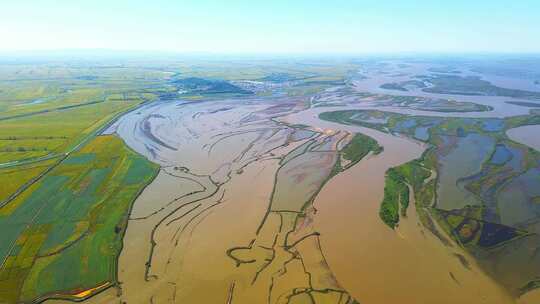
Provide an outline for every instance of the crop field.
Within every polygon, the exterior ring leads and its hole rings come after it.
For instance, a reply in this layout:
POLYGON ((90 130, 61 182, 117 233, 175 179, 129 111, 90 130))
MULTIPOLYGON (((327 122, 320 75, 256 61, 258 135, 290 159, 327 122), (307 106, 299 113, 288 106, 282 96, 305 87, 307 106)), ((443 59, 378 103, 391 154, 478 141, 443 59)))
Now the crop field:
POLYGON ((103 288, 116 283, 115 263, 122 245, 121 241, 126 225, 128 211, 133 201, 144 186, 150 182, 158 170, 145 159, 126 148, 121 140, 111 135, 96 137, 80 150, 70 155, 49 173, 0 210, 0 229, 4 232, 1 236, 0 255, 2 266, 0 270, 0 302, 29 301, 46 297, 64 297, 76 299, 87 295, 84 291, 97 287, 103 288), (63 272, 62 276, 54 275, 63 272))
POLYGON ((5 163, 44 156, 51 154, 59 154, 64 152, 71 146, 101 127, 119 113, 139 104, 141 100, 133 102, 110 101, 57 111, 53 111, 30 116, 0 121, 0 163, 5 163))
POLYGON ((143 103, 154 100, 163 88, 154 86, 157 79, 162 79, 168 75, 158 70, 133 69, 126 67, 89 67, 65 65, 37 64, 32 66, 18 65, 2 65, 0 76, 0 207, 20 193, 69 154, 94 136, 101 129, 122 113, 135 108, 143 103))
POLYGON ((152 86, 156 78, 164 77, 163 72, 123 68, 114 69, 106 68, 63 67, 43 65, 28 66, 8 65, 0 74, 0 189, 0 228, 3 232, 0 237, 0 303, 32 302, 51 297, 82 299, 116 283, 116 260, 118 256, 130 206, 139 193, 153 179, 157 169, 145 159, 128 149, 120 139, 111 135, 97 136, 99 132, 119 115, 155 98, 161 88, 145 89, 152 86))
POLYGON ((6 200, 19 189, 23 185, 30 184, 35 179, 45 172, 59 160, 57 159, 51 159, 19 166, 0 169, 0 179, 3 183, 0 183, 0 202, 4 202, 6 200))

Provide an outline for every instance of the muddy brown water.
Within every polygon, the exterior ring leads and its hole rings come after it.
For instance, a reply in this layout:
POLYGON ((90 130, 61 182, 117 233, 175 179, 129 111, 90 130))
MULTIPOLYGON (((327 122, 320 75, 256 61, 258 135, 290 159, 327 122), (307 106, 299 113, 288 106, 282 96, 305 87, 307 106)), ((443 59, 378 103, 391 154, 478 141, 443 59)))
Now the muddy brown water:
POLYGON ((513 303, 512 298, 503 291, 493 280, 482 272, 465 252, 456 246, 446 247, 419 223, 414 208, 410 208, 409 217, 401 221, 398 229, 394 231, 386 226, 379 218, 378 211, 383 195, 385 171, 389 168, 420 157, 425 148, 422 144, 410 140, 369 129, 353 126, 347 126, 319 120, 318 114, 333 108, 314 109, 287 116, 283 120, 293 123, 300 122, 318 127, 322 129, 343 130, 363 133, 377 140, 384 148, 384 152, 376 156, 371 156, 350 169, 332 179, 320 192, 314 203, 318 211, 315 220, 315 227, 321 234, 321 244, 329 264, 340 284, 361 303, 513 303), (466 257, 471 269, 467 269, 456 256, 456 253, 466 257))
MULTIPOLYGON (((260 103, 240 105, 228 102, 193 105, 162 103, 144 108, 123 118, 113 129, 129 146, 163 167, 160 174, 135 202, 124 241, 124 247, 119 260, 119 274, 120 288, 112 288, 90 299, 88 303, 111 303, 122 301, 129 303, 247 303, 286 303, 286 299, 277 295, 287 293, 292 286, 300 289, 315 286, 322 288, 343 289, 362 303, 513 303, 512 299, 489 277, 478 268, 473 259, 457 246, 445 246, 419 223, 413 207, 395 231, 387 227, 377 215, 383 194, 385 173, 387 169, 419 157, 426 147, 418 142, 370 129, 327 122, 318 118, 319 113, 343 108, 310 109, 296 113, 284 113, 278 120, 289 123, 309 125, 322 134, 334 134, 338 131, 361 132, 377 140, 385 149, 381 154, 369 156, 353 167, 330 180, 322 189, 313 203, 314 207, 296 227, 290 215, 272 213, 266 218, 280 158, 308 139, 286 145, 288 135, 283 126, 270 120, 260 103), (285 237, 281 229, 296 229, 290 236, 299 239, 315 231, 321 234, 295 246, 304 263, 300 263, 288 250, 274 248, 274 261, 266 266, 258 262, 264 260, 273 239, 280 240, 285 237), (246 257, 246 264, 239 265, 226 253, 232 248, 241 248, 234 253, 246 257), (236 105, 230 111, 214 112, 228 105, 236 105), (254 239, 261 249, 247 248, 254 239), (463 256, 469 266, 465 267, 457 255, 463 256), (265 222, 262 231, 257 235, 261 222, 265 222), (251 121, 256 111, 260 119, 251 121), (256 281, 253 275, 260 272, 256 281)), ((325 303, 337 302, 337 298, 322 293, 317 295, 325 303)))

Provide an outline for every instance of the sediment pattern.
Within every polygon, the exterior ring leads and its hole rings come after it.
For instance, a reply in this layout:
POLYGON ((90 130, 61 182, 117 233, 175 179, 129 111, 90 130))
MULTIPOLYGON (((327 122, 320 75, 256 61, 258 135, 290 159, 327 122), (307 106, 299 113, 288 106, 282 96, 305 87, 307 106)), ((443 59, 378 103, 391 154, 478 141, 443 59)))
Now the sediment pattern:
POLYGON ((357 303, 340 285, 325 258, 318 233, 313 225, 313 217, 317 212, 312 203, 318 192, 328 180, 346 168, 351 161, 357 162, 370 151, 357 152, 348 145, 354 137, 356 146, 369 137, 355 138, 350 132, 338 131, 322 132, 318 130, 278 122, 274 118, 302 109, 302 102, 272 102, 224 100, 188 103, 184 102, 158 103, 146 106, 120 119, 108 132, 120 135, 129 146, 161 166, 161 171, 156 180, 137 200, 131 214, 119 264, 119 287, 98 295, 90 301, 100 302, 109 297, 128 302, 145 300, 154 303, 170 302, 233 303, 357 303), (342 151, 349 146, 347 156, 342 151))

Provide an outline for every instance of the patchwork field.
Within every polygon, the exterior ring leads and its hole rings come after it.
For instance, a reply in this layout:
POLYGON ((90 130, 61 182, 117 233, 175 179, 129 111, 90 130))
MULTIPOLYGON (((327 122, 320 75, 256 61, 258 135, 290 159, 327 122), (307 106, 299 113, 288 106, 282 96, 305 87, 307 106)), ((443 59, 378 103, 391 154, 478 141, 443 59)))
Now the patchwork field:
POLYGON ((128 212, 135 198, 156 174, 156 167, 124 146, 121 140, 113 136, 97 136, 78 151, 71 154, 42 178, 31 186, 0 210, 0 229, 4 232, 1 236, 0 256, 3 264, 0 274, 0 301, 9 303, 18 301, 27 302, 46 297, 82 299, 101 289, 117 283, 116 268, 116 259, 122 247, 122 239, 126 226, 128 212))
MULTIPOLYGON (((156 167, 127 148, 120 139, 113 136, 97 136, 99 132, 121 114, 136 108, 143 103, 155 99, 156 95, 142 89, 152 84, 152 80, 137 80, 137 75, 112 76, 110 69, 99 72, 100 76, 84 76, 85 71, 79 67, 52 67, 45 64, 31 67, 9 66, 0 73, 1 88, 0 93, 0 201, 0 225, 2 230, 0 246, 0 303, 33 302, 52 297, 83 299, 116 283, 116 260, 122 245, 122 237, 130 207, 135 198, 156 173, 156 167), (69 274, 58 276, 64 269, 72 269, 69 274)), ((97 73, 89 69, 87 73, 97 73)))

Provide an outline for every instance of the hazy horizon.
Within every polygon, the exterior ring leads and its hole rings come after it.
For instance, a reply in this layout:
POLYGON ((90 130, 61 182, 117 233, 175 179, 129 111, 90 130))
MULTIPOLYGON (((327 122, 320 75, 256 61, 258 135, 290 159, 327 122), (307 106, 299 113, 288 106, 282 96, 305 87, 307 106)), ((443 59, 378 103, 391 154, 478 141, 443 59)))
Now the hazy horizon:
POLYGON ((4 0, 0 10, 0 284, 0 304, 77 303, 318 304, 435 303, 540 304, 540 37, 540 0, 505 1, 377 0, 292 1, 200 0, 4 0))
POLYGON ((21 1, 3 4, 0 14, 0 33, 3 38, 0 52, 75 50, 97 50, 149 52, 225 54, 363 54, 440 53, 444 54, 479 53, 525 54, 540 53, 540 24, 536 12, 540 11, 540 2, 529 0, 509 3, 505 1, 455 1, 451 3, 438 1, 402 1, 398 4, 387 1, 336 1, 330 2, 308 1, 257 3, 242 0, 223 3, 219 1, 181 1, 160 0, 147 3, 140 1, 76 1, 56 1, 21 1))

